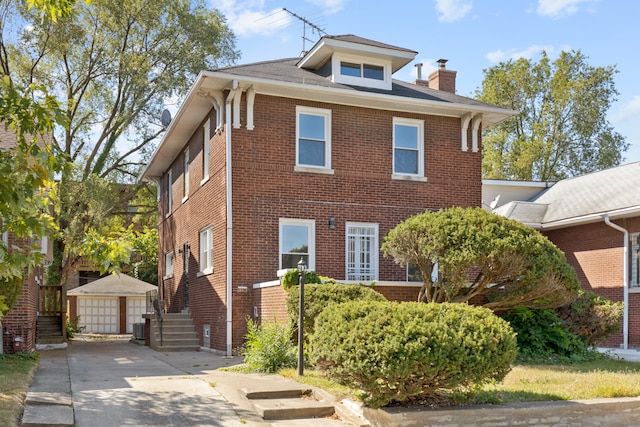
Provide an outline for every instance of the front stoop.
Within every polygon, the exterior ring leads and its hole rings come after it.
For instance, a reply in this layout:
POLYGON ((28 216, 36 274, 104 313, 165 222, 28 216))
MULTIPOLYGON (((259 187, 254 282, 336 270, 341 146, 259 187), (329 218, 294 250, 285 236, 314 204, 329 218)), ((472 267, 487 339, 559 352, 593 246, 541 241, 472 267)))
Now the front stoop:
POLYGON ((272 427, 293 427, 302 425, 312 427, 316 426, 337 427, 355 426, 362 427, 367 426, 367 423, 355 422, 347 414, 343 417, 336 414, 336 401, 329 395, 320 395, 309 389, 293 387, 286 388, 271 387, 267 389, 241 389, 241 393, 250 400, 259 416, 265 420, 272 421, 272 427))
POLYGON ((150 319, 151 334, 150 339, 150 346, 155 350, 161 352, 188 351, 198 351, 200 347, 191 316, 189 313, 164 313, 162 324, 162 338, 161 340, 159 322, 155 316, 150 319))

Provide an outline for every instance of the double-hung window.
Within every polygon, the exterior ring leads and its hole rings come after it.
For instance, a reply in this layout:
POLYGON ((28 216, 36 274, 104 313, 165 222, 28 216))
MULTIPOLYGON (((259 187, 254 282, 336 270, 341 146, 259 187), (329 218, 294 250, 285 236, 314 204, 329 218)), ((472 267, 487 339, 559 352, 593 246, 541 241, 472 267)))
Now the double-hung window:
POLYGON ((204 123, 203 134, 203 147, 202 151, 203 155, 203 177, 201 183, 201 185, 205 183, 209 178, 209 166, 210 144, 210 132, 211 120, 209 119, 204 123))
POLYGON ((296 135, 296 167, 318 171, 331 169, 331 110, 299 106, 296 109, 297 118, 296 135))
POLYGON ((399 175, 419 177, 424 177, 424 122, 420 120, 401 118, 393 118, 393 171, 394 175, 399 175))
POLYGON ((165 254, 165 272, 164 277, 169 277, 173 276, 174 268, 174 251, 170 251, 165 254))
POLYGON ((279 223, 280 249, 280 269, 286 269, 297 268, 297 264, 302 257, 305 261, 310 271, 315 269, 315 220, 289 219, 282 218, 279 223))
POLYGON ((346 280, 355 281, 368 281, 377 280, 378 276, 378 224, 366 223, 346 223, 346 280))
POLYGON ((631 235, 632 244, 631 247, 631 280, 630 287, 640 287, 640 233, 636 233, 631 235))
POLYGON ((184 159, 183 170, 183 202, 186 201, 189 195, 189 190, 190 176, 189 171, 190 161, 189 148, 186 148, 184 152, 183 161, 184 159))
POLYGON ((213 248, 213 243, 212 226, 208 226, 200 231, 200 249, 199 253, 200 257, 200 273, 204 274, 208 274, 213 272, 212 258, 213 248))

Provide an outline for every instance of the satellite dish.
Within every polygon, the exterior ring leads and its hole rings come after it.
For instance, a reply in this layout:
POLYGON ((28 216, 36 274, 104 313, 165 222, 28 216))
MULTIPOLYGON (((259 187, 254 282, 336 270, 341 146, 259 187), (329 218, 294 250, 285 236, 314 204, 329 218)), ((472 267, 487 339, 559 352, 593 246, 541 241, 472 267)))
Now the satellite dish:
POLYGON ((164 109, 161 116, 161 122, 162 126, 166 129, 170 123, 172 118, 171 115, 170 111, 168 109, 164 109))
POLYGON ((501 196, 500 194, 498 195, 497 195, 489 205, 492 210, 494 210, 496 207, 498 203, 501 196))

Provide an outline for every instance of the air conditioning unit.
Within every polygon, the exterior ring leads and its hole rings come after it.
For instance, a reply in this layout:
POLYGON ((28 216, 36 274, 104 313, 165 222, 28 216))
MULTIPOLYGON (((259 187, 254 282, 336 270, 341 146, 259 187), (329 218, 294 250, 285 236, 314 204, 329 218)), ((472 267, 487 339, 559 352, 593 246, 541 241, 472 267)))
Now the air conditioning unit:
POLYGON ((146 339, 145 338, 144 330, 145 328, 145 324, 143 323, 136 323, 134 324, 133 325, 133 330, 134 338, 138 340, 146 339))

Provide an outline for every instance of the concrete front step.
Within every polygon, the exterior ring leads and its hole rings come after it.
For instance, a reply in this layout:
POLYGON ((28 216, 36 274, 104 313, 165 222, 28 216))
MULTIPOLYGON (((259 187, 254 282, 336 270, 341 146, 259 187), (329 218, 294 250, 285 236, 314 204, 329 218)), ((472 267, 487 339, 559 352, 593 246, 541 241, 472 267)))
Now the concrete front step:
POLYGON ((169 352, 190 351, 197 351, 200 349, 200 345, 158 345, 155 349, 156 351, 161 352, 169 352))
POLYGON ((27 405, 24 410, 21 427, 74 427, 74 414, 73 410, 70 406, 52 405, 27 405))
POLYGON ((43 336, 41 337, 37 337, 36 339, 36 343, 39 344, 59 344, 64 343, 64 337, 60 336, 43 336))
POLYGON ((258 413, 264 420, 300 419, 326 417, 333 415, 335 410, 333 404, 316 400, 311 397, 306 398, 289 398, 267 399, 252 399, 252 402, 258 413))
POLYGON ((248 399, 268 399, 291 398, 297 398, 309 396, 311 391, 312 390, 303 388, 282 388, 275 387, 268 389, 247 389, 245 388, 241 389, 241 393, 248 399))

